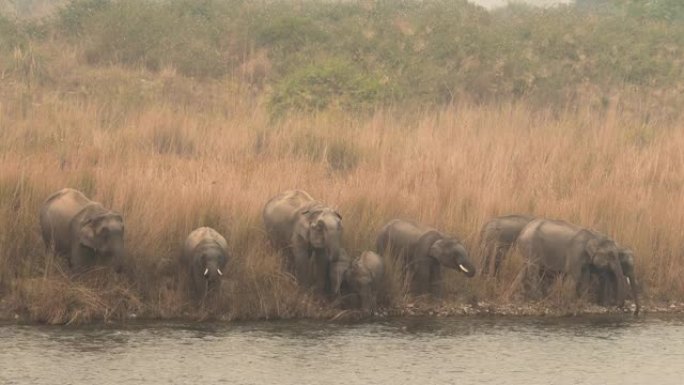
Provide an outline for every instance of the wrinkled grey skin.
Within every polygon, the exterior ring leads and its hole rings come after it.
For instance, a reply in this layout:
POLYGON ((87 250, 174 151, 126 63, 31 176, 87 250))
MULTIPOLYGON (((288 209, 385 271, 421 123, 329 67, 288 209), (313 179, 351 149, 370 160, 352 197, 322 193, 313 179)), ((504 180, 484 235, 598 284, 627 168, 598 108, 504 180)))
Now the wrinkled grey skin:
MULTIPOLYGON (((638 297, 638 284, 635 276, 634 259, 634 253, 629 247, 618 246, 619 260, 625 279, 626 285, 630 287, 632 300, 635 302, 635 314, 638 314, 640 310, 640 303, 638 297)), ((616 305, 622 307, 624 304, 624 300, 619 300, 616 296, 615 288, 616 286, 615 276, 604 271, 594 272, 598 279, 598 284, 596 288, 596 294, 599 304, 604 305, 616 305)))
POLYGON ((562 221, 543 219, 535 219, 526 226, 519 235, 517 242, 517 247, 526 262, 525 280, 528 291, 538 293, 538 284, 542 281, 542 292, 545 294, 549 281, 559 276, 571 276, 575 283, 577 296, 582 295, 589 287, 592 273, 601 274, 611 274, 616 277, 614 287, 618 299, 622 300, 624 296, 624 285, 625 279, 619 259, 618 247, 614 241, 599 233, 562 221))
POLYGON ((455 238, 444 234, 438 231, 412 222, 395 219, 386 224, 381 230, 376 241, 377 252, 382 255, 387 255, 400 263, 412 293, 419 295, 429 293, 437 296, 441 294, 441 268, 444 267, 457 270, 469 277, 473 277, 477 271, 468 258, 468 254, 464 246, 455 238))
POLYGON ((480 237, 481 267, 481 275, 488 275, 497 276, 502 262, 507 253, 514 244, 523 228, 535 218, 527 215, 507 215, 493 218, 485 223, 481 231, 480 237))
POLYGON ((47 248, 61 255, 67 256, 71 267, 76 270, 91 267, 96 265, 121 264, 124 256, 124 223, 121 215, 104 207, 99 203, 90 200, 77 190, 66 188, 51 195, 42 205, 39 218, 43 239, 47 248))
POLYGON ((181 256, 181 267, 187 269, 190 275, 191 287, 194 297, 200 300, 205 298, 211 294, 217 293, 220 287, 225 271, 225 267, 230 257, 227 242, 223 236, 213 229, 208 227, 201 227, 192 231, 186 238, 181 256))
POLYGON ((349 293, 359 298, 362 309, 372 314, 376 312, 377 308, 377 297, 381 287, 384 278, 385 270, 384 262, 381 256, 371 251, 365 251, 352 261, 351 264, 344 274, 344 284, 349 293))
POLYGON ((342 218, 339 213, 322 203, 314 200, 308 193, 300 190, 291 190, 282 193, 269 200, 263 209, 263 218, 266 231, 274 247, 282 251, 285 258, 285 266, 303 287, 312 287, 316 293, 332 296, 339 293, 340 282, 336 280, 335 265, 341 257, 342 225, 342 218))

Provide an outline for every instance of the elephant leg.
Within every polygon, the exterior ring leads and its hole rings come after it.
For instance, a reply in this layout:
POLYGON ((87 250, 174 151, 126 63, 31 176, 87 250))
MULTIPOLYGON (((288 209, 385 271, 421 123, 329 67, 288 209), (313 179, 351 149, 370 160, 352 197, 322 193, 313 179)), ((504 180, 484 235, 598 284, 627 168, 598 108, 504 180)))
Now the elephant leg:
POLYGON ((524 291, 526 295, 533 298, 539 298, 540 274, 541 272, 538 264, 534 262, 528 262, 526 265, 523 279, 524 291))
POLYGON ((80 243, 76 242, 72 247, 70 255, 70 264, 73 269, 82 269, 90 265, 91 254, 90 250, 81 245, 80 243))
POLYGON ((617 283, 613 275, 606 273, 600 275, 600 288, 599 304, 603 306, 608 306, 616 303, 617 297, 616 299, 615 284, 617 283))
POLYGON ((331 285, 329 263, 316 254, 315 253, 313 259, 311 262, 313 276, 311 278, 314 284, 316 293, 324 295, 332 294, 331 289, 331 285))
POLYGON ((588 289, 591 278, 591 271, 587 268, 582 268, 579 276, 575 277, 576 282, 576 286, 575 288, 577 297, 581 297, 586 294, 588 289))
POLYGON ((370 313, 374 313, 374 304, 372 300, 372 293, 369 285, 365 285, 360 291, 359 295, 360 299, 360 304, 362 309, 370 313))
POLYGON ((539 286, 542 297, 544 298, 548 296, 551 287, 555 281, 557 277, 554 273, 544 269, 540 269, 539 276, 539 286))
POLYGON ((482 249, 482 261, 481 259, 482 275, 484 276, 488 275, 490 270, 491 252, 489 244, 486 244, 482 249))
POLYGON ((412 292, 417 295, 421 295, 427 293, 430 280, 430 269, 428 263, 418 263, 414 265, 412 281, 412 292))
POLYGON ((494 262, 493 274, 494 276, 498 276, 500 268, 501 265, 504 257, 508 250, 508 246, 501 246, 501 245, 497 247, 494 262))
POLYGON ((439 264, 431 264, 430 269, 429 286, 430 284, 430 294, 437 298, 441 298, 442 294, 442 279, 441 268, 439 264))
POLYGON ((293 250, 294 260, 294 265, 295 277, 299 285, 306 287, 310 284, 309 279, 309 255, 308 250, 301 248, 297 248, 293 250))

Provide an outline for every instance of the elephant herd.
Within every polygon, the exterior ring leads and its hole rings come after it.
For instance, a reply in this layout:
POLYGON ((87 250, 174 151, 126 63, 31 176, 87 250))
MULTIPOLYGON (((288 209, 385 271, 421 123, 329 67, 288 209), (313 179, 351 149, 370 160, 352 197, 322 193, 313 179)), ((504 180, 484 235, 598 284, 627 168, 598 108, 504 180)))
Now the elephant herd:
POLYGON ((520 215, 509 215, 491 219, 483 227, 481 234, 482 274, 497 276, 503 259, 514 245, 524 259, 526 265, 516 281, 523 280, 526 292, 546 294, 551 282, 560 276, 572 277, 578 297, 588 292, 593 292, 595 300, 602 305, 624 305, 626 286, 630 289, 632 298, 635 304, 635 314, 638 314, 640 307, 634 267, 634 253, 630 248, 622 246, 604 234, 563 221, 520 215))
MULTIPOLYGON (((384 225, 377 234, 375 251, 364 251, 352 260, 343 246, 343 218, 337 211, 300 190, 290 190, 276 195, 265 204, 262 214, 267 238, 282 257, 282 268, 294 277, 300 286, 328 299, 351 298, 364 309, 371 312, 375 311, 379 295, 383 288, 388 264, 397 267, 409 290, 414 294, 439 296, 442 282, 442 268, 452 269, 470 278, 475 276, 476 268, 470 260, 468 251, 458 238, 410 221, 395 219, 384 225)), ((601 305, 623 305, 627 285, 639 312, 634 265, 634 253, 599 232, 561 221, 517 215, 493 218, 485 224, 481 232, 482 276, 496 276, 509 250, 515 245, 526 265, 515 281, 522 281, 527 293, 545 293, 554 278, 567 277, 573 278, 578 296, 592 290, 601 305)), ((47 248, 67 257, 71 268, 78 269, 121 262, 124 254, 124 221, 122 215, 90 200, 77 190, 65 188, 47 198, 40 211, 40 227, 47 248)), ((199 227, 188 235, 179 254, 182 273, 188 276, 193 295, 202 299, 219 288, 231 255, 227 240, 213 228, 199 227)))

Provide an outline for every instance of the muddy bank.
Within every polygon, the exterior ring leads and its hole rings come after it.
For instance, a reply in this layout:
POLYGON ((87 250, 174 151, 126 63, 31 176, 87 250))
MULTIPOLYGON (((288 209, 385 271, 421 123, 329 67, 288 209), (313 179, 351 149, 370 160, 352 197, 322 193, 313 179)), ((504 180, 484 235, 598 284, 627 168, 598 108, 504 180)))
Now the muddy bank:
MULTIPOLYGON (((576 317, 588 315, 621 314, 632 317, 635 307, 630 303, 623 308, 609 307, 579 303, 564 307, 560 307, 541 302, 500 304, 488 302, 466 303, 447 302, 441 303, 408 303, 402 306, 388 307, 381 307, 377 313, 372 315, 356 309, 343 309, 321 306, 312 310, 310 315, 293 317, 283 316, 272 316, 250 318, 242 317, 230 312, 219 313, 204 308, 173 315, 163 315, 144 309, 126 314, 97 316, 87 320, 75 317, 65 322, 51 322, 32 317, 27 308, 20 308, 3 298, 0 302, 0 322, 6 323, 37 324, 77 324, 122 323, 133 321, 173 320, 187 322, 196 322, 219 321, 225 322, 238 321, 252 321, 288 319, 325 320, 338 322, 353 321, 364 321, 390 318, 415 317, 432 317, 436 318, 472 316, 513 317, 576 317)), ((639 317, 655 314, 684 314, 684 302, 646 302, 641 305, 639 317)), ((68 309, 78 315, 78 310, 68 309)))

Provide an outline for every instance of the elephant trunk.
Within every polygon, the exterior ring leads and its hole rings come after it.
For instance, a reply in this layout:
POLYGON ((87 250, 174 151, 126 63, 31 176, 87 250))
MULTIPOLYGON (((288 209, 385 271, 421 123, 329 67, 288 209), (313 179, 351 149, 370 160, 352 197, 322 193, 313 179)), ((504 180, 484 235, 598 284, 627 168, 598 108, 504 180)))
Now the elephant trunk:
POLYGON ((624 286, 626 281, 622 268, 619 262, 613 262, 610 266, 616 278, 615 282, 616 286, 616 300, 619 306, 624 303, 625 295, 625 290, 624 286))
POLYGON ((464 274, 469 278, 473 277, 476 273, 476 269, 474 265, 469 261, 468 256, 467 250, 462 245, 458 245, 458 249, 457 268, 464 274))
POLYGON ((640 303, 638 298, 637 285, 636 281, 634 277, 635 276, 627 275, 625 276, 630 287, 632 296, 635 304, 635 308, 634 315, 638 315, 640 311, 640 303))
POLYGON ((112 256, 114 261, 119 262, 117 263, 122 263, 125 254, 124 243, 123 239, 121 239, 118 243, 117 241, 115 245, 113 248, 112 256))
POLYGON ((340 261, 334 262, 330 264, 329 275, 330 286, 329 290, 329 294, 333 296, 339 296, 341 292, 342 284, 347 280, 348 272, 347 274, 348 265, 345 261, 341 260, 340 261))
POLYGON ((213 285, 222 277, 223 273, 216 263, 209 262, 204 265, 201 271, 203 277, 208 283, 213 285))

